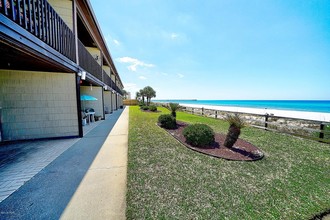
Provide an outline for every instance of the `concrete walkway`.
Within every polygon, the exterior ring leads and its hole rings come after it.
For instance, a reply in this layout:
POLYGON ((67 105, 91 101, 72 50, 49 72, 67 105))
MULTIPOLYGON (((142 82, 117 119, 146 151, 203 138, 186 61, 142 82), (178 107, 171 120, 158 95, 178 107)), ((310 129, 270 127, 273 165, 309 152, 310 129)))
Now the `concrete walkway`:
POLYGON ((101 149, 87 172, 85 176, 61 217, 61 219, 112 219, 118 220, 125 219, 126 203, 127 162, 128 130, 128 108, 126 108, 115 125, 110 134, 105 141, 101 149))
MULTIPOLYGON (((91 219, 116 219, 125 218, 126 169, 127 157, 128 110, 128 107, 124 111, 120 110, 116 111, 109 117, 100 123, 84 137, 75 141, 70 140, 67 144, 71 144, 62 154, 44 168, 17 190, 7 198, 0 202, 0 219, 57 219, 61 218, 80 219, 84 218, 91 219), (93 195, 102 195, 102 197, 93 195), (77 215, 73 213, 79 212, 77 215)), ((27 156, 18 154, 6 164, 0 168, 0 176, 7 171, 6 167, 10 167, 20 162, 21 158, 25 161, 31 159, 27 156)), ((20 166, 21 173, 27 172, 32 168, 28 166, 20 166)), ((52 147, 53 140, 48 142, 48 147, 52 147)), ((65 145, 65 140, 62 140, 61 145, 65 145)), ((40 156, 37 160, 44 160, 40 156)), ((0 188, 6 189, 6 185, 0 188)))
MULTIPOLYGON (((0 202, 2 201, 18 189, 38 173, 79 140, 81 138, 69 138, 67 139, 46 140, 30 141, 12 143, 0 146, 0 202)), ((83 127, 84 136, 104 121, 97 121, 83 127)), ((117 115, 106 115, 106 118, 117 118, 117 115)))

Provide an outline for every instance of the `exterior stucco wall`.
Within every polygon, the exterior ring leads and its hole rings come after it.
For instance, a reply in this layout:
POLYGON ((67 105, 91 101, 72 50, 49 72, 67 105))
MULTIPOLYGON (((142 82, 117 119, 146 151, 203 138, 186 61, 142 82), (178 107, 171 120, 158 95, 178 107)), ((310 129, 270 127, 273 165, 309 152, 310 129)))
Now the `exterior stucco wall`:
POLYGON ((98 48, 92 47, 86 47, 86 48, 91 55, 92 55, 99 65, 101 65, 101 52, 98 48))
POLYGON ((112 109, 111 108, 111 94, 113 94, 109 91, 104 91, 104 105, 106 111, 107 109, 110 113, 112 109))
POLYGON ((110 78, 110 75, 111 71, 109 66, 107 66, 103 65, 102 67, 103 69, 110 78))
POLYGON ((49 3, 60 16, 66 24, 72 31, 73 29, 73 10, 72 1, 70 0, 48 0, 49 3))
POLYGON ((75 82, 75 74, 42 72, 35 72, 16 70, 0 70, 0 101, 2 109, 2 118, 3 140, 16 140, 53 137, 78 136, 78 121, 75 82))
POLYGON ((98 86, 81 86, 80 88, 81 90, 81 94, 89 95, 94 97, 98 99, 95 101, 81 101, 81 105, 82 109, 91 108, 93 108, 95 111, 95 116, 103 116, 103 107, 102 96, 102 92, 103 88, 98 86))

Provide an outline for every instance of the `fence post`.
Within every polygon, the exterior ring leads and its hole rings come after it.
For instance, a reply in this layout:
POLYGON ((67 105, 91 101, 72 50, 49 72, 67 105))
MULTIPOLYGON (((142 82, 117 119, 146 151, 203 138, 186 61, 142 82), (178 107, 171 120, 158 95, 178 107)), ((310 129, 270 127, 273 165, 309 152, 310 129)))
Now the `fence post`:
POLYGON ((191 108, 191 113, 194 114, 194 110, 195 109, 191 108))
POLYGON ((267 113, 265 116, 265 130, 267 130, 268 124, 268 119, 269 115, 267 113))
POLYGON ((204 116, 204 108, 202 106, 202 116, 204 116))
MULTIPOLYGON (((324 139, 324 132, 323 134, 325 124, 322 122, 320 125, 320 130, 319 137, 320 139, 324 139)), ((321 140, 320 142, 322 142, 321 140)))
POLYGON ((216 109, 215 111, 215 117, 217 120, 217 113, 218 113, 216 109))

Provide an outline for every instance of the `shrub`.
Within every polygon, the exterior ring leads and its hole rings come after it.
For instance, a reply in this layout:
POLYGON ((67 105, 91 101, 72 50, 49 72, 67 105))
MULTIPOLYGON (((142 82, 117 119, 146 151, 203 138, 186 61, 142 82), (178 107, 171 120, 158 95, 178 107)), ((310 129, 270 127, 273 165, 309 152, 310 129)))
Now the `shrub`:
POLYGON ((162 114, 164 115, 160 115, 158 119, 158 123, 159 123, 161 127, 168 129, 172 129, 176 128, 176 119, 172 116, 169 114, 162 114))
POLYGON ((149 108, 150 111, 156 112, 157 111, 157 107, 154 105, 150 105, 149 108))
POLYGON ((176 117, 176 112, 180 107, 178 103, 169 103, 169 108, 171 111, 171 115, 174 117, 176 117))
POLYGON ((233 147, 236 142, 237 141, 243 127, 245 127, 246 123, 245 123, 244 119, 237 114, 231 115, 232 114, 228 114, 225 118, 225 119, 230 125, 230 126, 227 133, 226 138, 224 142, 224 146, 229 148, 233 147))
POLYGON ((201 147, 205 147, 211 145, 214 141, 214 132, 212 128, 205 124, 195 124, 187 126, 183 131, 183 134, 186 139, 187 143, 188 143, 194 146, 201 147))
POLYGON ((145 110, 149 110, 149 107, 147 106, 141 106, 141 109, 147 111, 145 110))

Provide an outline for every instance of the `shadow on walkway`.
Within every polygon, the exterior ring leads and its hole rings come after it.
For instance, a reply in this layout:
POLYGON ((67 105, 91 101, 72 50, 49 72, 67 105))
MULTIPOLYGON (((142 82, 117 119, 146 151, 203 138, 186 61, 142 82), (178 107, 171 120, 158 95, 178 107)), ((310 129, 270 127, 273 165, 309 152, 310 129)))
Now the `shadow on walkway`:
POLYGON ((2 202, 0 204, 0 219, 59 219, 63 212, 87 171, 122 112, 122 109, 115 112, 102 123, 101 123, 73 145, 26 183, 2 202))

